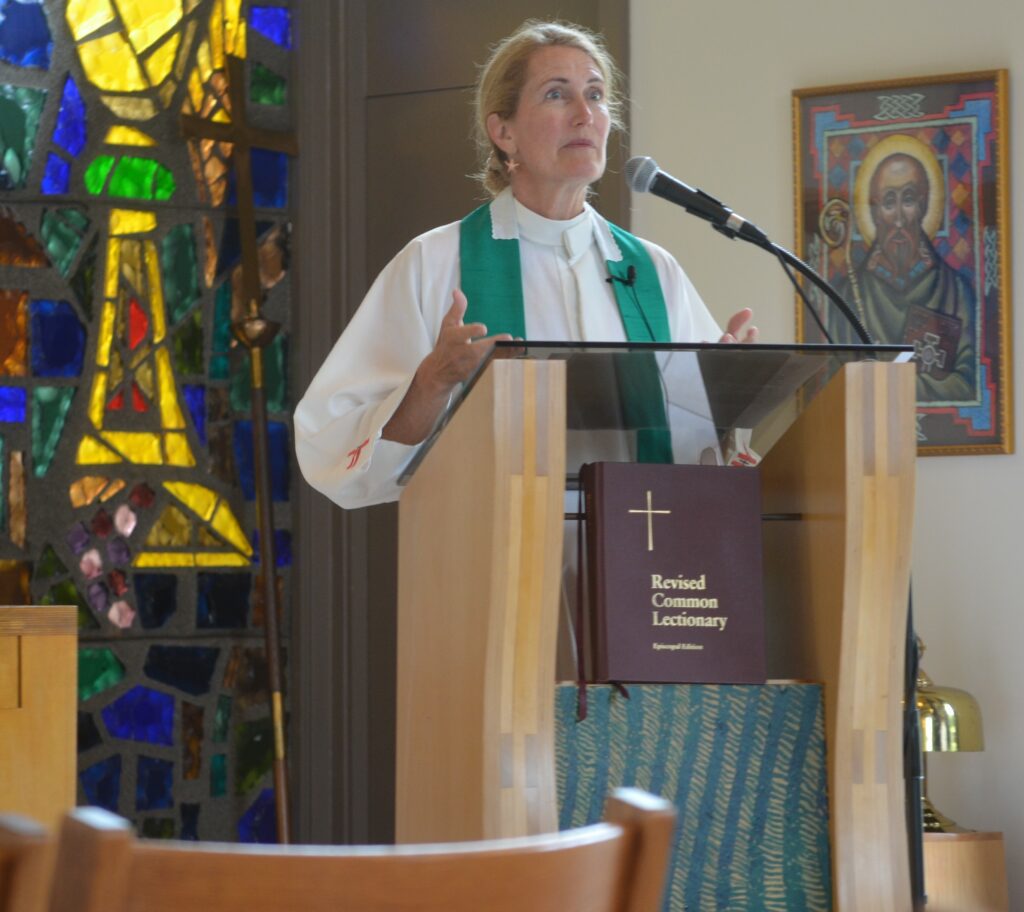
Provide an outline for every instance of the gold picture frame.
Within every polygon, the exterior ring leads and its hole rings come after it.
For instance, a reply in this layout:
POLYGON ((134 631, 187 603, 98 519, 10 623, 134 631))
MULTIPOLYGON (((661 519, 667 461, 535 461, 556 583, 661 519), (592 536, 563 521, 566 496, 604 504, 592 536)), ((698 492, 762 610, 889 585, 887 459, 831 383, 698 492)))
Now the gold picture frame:
MULTIPOLYGON (((878 343, 913 344, 918 371, 917 447, 922 455, 1008 454, 1013 452, 1009 187, 1007 70, 995 70, 793 90, 794 175, 797 254, 831 282, 858 314, 878 343)), ((858 341, 842 316, 819 296, 811 300, 830 338, 837 343, 858 341)), ((797 302, 796 335, 800 342, 829 341, 797 302)))

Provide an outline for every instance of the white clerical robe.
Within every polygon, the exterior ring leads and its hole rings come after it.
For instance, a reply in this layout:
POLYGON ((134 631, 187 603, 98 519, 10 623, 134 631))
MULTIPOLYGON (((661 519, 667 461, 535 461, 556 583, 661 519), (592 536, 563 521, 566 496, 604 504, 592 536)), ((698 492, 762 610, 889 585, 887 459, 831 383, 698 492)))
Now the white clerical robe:
MULTIPOLYGON (((396 480, 417 448, 382 439, 381 432, 406 393, 418 365, 433 348, 459 282, 459 222, 432 230, 414 239, 383 269, 296 408, 294 419, 297 459, 307 482, 346 509, 396 500, 401 492, 396 480)), ((548 220, 521 206, 507 189, 491 204, 492 236, 497 239, 519 238, 527 339, 535 341, 625 341, 624 331, 605 262, 623 259, 605 221, 588 204, 580 215, 569 221, 548 220)), ((671 339, 678 342, 718 341, 721 331, 676 260, 659 246, 643 241, 656 269, 667 308, 671 339)))

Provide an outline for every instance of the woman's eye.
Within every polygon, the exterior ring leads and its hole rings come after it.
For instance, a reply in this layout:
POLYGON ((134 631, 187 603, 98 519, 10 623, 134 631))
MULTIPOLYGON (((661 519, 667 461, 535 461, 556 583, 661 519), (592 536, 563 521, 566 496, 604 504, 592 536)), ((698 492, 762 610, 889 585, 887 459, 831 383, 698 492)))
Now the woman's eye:
POLYGON ((592 89, 589 96, 591 100, 595 100, 599 101, 604 99, 604 92, 600 89, 592 89))
POLYGON ((560 99, 562 96, 562 90, 558 88, 554 88, 549 90, 546 94, 545 98, 556 99, 560 99))

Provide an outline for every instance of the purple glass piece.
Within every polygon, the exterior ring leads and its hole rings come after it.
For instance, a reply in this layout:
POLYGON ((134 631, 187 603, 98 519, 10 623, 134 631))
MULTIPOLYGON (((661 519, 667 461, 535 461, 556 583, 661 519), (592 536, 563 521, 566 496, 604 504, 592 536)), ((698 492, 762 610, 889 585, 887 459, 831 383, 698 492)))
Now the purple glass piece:
POLYGON ((53 140, 73 156, 78 156, 86 144, 86 110, 84 101, 73 78, 69 75, 65 82, 61 102, 53 135, 53 140))
POLYGON ((96 581, 89 584, 86 590, 88 602, 95 613, 102 613, 106 612, 110 599, 109 589, 104 582, 96 581))
POLYGON ((273 788, 265 788, 243 815, 238 824, 239 841, 243 843, 277 843, 276 813, 273 788))
POLYGON ((15 66, 49 69, 53 43, 43 8, 40 3, 21 0, 5 0, 0 7, 0 57, 15 66))
POLYGON ((137 769, 136 794, 136 810, 140 811, 173 808, 173 761, 139 755, 137 769))
POLYGON ((47 159, 43 176, 41 182, 41 192, 48 195, 64 194, 68 192, 70 177, 70 164, 54 153, 49 153, 47 159))
POLYGON ((84 523, 79 522, 73 526, 69 531, 66 539, 70 548, 75 555, 82 555, 88 547, 90 542, 90 534, 84 523))
POLYGON ((173 745, 174 698, 170 695, 138 684, 102 709, 102 716, 108 732, 114 737, 154 744, 173 745))
POLYGON ((291 49, 290 12, 287 8, 274 7, 253 6, 250 11, 250 23, 253 29, 279 46, 291 49))
POLYGON ((115 537, 108 542, 107 549, 108 556, 111 562, 115 566, 127 566, 131 561, 131 551, 127 543, 123 538, 115 537))
POLYGON ((24 422, 27 414, 27 392, 24 388, 16 387, 0 386, 0 422, 24 422))

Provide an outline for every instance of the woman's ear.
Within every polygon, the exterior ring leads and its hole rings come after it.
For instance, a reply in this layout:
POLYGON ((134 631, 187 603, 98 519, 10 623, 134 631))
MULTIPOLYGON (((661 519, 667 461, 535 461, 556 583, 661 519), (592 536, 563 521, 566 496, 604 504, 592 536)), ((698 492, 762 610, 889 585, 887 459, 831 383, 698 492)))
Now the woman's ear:
POLYGON ((509 123, 497 113, 490 113, 486 120, 486 124, 488 135, 493 144, 508 156, 512 156, 516 149, 509 123))

